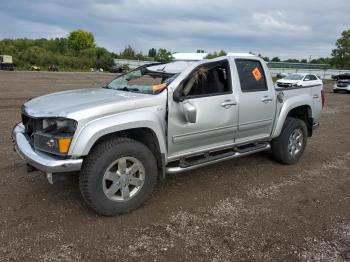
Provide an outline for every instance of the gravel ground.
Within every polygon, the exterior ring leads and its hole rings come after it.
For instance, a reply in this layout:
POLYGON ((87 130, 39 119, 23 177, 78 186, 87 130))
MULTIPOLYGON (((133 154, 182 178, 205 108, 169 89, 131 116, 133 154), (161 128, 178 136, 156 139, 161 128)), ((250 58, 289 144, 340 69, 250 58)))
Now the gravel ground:
POLYGON ((283 166, 271 160, 270 153, 266 152, 177 175, 168 175, 165 182, 159 183, 152 198, 134 212, 112 218, 99 217, 87 208, 81 198, 76 177, 50 185, 42 174, 36 172, 27 174, 25 164, 13 151, 10 136, 13 125, 20 120, 19 108, 24 101, 31 97, 62 90, 99 86, 113 78, 112 74, 98 73, 0 72, 0 177, 0 261, 186 261, 337 261, 350 261, 350 94, 331 94, 331 83, 325 85, 327 103, 323 113, 320 127, 309 141, 304 157, 295 166, 283 166))

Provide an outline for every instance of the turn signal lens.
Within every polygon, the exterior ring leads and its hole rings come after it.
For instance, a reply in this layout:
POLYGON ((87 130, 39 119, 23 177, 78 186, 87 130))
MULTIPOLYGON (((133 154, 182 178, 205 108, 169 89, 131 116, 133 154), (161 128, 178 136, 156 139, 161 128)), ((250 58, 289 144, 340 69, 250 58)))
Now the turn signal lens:
POLYGON ((59 138, 58 141, 59 148, 59 152, 62 154, 64 154, 68 153, 69 147, 71 142, 71 138, 59 138))

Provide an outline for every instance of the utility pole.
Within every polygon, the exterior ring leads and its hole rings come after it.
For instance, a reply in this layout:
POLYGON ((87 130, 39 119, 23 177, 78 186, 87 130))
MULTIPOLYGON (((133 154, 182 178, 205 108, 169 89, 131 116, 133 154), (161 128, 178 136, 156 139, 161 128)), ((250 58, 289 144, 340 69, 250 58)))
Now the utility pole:
POLYGON ((312 55, 309 55, 309 64, 311 61, 312 55))

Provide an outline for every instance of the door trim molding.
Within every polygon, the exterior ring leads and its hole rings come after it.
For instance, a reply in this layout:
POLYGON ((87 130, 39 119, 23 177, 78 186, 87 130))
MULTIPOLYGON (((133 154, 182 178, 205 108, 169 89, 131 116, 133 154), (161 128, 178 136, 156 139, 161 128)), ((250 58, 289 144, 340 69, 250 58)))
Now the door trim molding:
POLYGON ((265 126, 271 125, 271 124, 273 120, 272 118, 270 119, 265 119, 257 121, 255 121, 247 123, 239 124, 238 129, 238 131, 244 131, 256 128, 266 127, 265 126))
POLYGON ((174 135, 172 138, 174 144, 188 142, 188 141, 193 139, 194 138, 199 139, 203 139, 209 136, 220 135, 231 133, 232 133, 232 139, 234 134, 238 129, 238 125, 231 125, 229 126, 221 127, 217 128, 209 129, 196 132, 187 133, 178 135, 174 135))

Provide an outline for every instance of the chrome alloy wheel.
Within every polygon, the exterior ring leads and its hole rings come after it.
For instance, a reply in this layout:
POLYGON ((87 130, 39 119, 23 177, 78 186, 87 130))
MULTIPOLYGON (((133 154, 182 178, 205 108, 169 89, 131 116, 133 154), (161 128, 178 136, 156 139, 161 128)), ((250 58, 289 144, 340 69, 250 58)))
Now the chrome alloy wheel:
POLYGON ((133 157, 121 157, 115 161, 107 168, 105 173, 102 179, 103 192, 110 200, 118 202, 123 202, 129 200, 139 193, 144 184, 145 178, 145 169, 142 163, 137 159, 133 157))
POLYGON ((289 138, 288 149, 289 154, 294 157, 296 155, 302 150, 303 144, 303 134, 301 129, 295 129, 291 134, 289 138))

